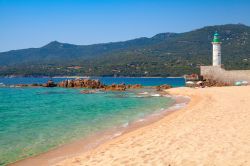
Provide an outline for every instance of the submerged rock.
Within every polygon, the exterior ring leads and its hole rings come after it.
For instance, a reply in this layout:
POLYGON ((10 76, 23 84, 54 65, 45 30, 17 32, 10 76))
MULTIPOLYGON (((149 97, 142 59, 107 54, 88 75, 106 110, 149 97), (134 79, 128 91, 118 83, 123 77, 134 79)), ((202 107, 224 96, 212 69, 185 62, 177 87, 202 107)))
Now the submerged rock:
POLYGON ((97 92, 96 90, 83 90, 79 92, 82 94, 93 94, 97 92))
POLYGON ((10 85, 10 87, 28 87, 30 85, 28 84, 18 84, 14 85, 10 85))

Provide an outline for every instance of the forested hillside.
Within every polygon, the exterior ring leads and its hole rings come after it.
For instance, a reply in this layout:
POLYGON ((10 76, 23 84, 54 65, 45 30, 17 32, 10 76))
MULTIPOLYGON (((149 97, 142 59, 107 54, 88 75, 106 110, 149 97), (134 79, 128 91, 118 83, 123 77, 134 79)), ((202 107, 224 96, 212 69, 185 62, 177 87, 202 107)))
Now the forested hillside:
POLYGON ((226 69, 250 69, 250 27, 242 24, 227 24, 229 25, 210 26, 184 33, 164 33, 158 34, 150 38, 145 37, 127 41, 90 45, 77 45, 62 43, 55 41, 48 44, 40 48, 34 48, 10 51, 0 53, 0 75, 23 75, 44 76, 67 75, 102 76, 179 76, 192 73, 199 73, 199 65, 210 65, 212 56, 212 47, 211 43, 215 30, 221 35, 222 47, 222 62, 226 69))

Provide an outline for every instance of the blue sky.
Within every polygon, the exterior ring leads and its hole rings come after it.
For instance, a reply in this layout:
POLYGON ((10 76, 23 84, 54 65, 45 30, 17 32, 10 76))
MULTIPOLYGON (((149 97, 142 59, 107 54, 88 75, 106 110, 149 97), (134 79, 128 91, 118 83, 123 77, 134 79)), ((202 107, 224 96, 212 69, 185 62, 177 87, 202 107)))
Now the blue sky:
POLYGON ((242 23, 250 26, 250 0, 0 0, 0 52, 16 49, 35 47, 40 47, 50 42, 55 40, 68 43, 83 45, 97 43, 121 41, 141 37, 150 37, 158 33, 165 32, 184 32, 210 25, 214 25, 232 23, 242 23))

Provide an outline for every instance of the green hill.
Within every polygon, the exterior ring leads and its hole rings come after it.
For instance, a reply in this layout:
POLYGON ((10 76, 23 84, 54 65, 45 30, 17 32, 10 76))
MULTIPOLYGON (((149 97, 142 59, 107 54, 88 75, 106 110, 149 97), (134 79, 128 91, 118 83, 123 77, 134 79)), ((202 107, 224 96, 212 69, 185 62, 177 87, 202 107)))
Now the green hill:
POLYGON ((43 47, 9 51, 0 53, 0 75, 29 75, 38 76, 71 75, 118 76, 179 76, 190 73, 199 73, 199 65, 210 65, 212 61, 212 47, 211 43, 215 30, 221 35, 222 47, 222 62, 226 69, 250 69, 250 27, 242 24, 226 24, 228 25, 210 26, 184 33, 164 33, 158 34, 149 39, 145 37, 127 41, 82 46, 64 43, 60 43, 56 41, 51 42, 43 47))

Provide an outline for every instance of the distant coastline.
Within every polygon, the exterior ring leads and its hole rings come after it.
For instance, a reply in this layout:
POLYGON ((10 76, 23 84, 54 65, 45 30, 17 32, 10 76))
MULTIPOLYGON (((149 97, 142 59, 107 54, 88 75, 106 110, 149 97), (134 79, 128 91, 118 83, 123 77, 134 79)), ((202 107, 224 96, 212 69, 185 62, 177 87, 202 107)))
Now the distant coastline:
POLYGON ((143 77, 123 76, 116 77, 114 76, 51 76, 53 77, 47 76, 20 76, 16 75, 18 76, 0 76, 0 78, 85 78, 83 79, 90 78, 184 78, 184 76, 168 77, 152 77, 154 76, 150 77, 151 76, 147 77, 143 76, 143 77))
POLYGON ((91 80, 98 80, 105 85, 119 84, 134 85, 139 84, 143 86, 155 86, 166 85, 170 85, 173 87, 180 87, 185 86, 185 79, 182 77, 90 77, 70 76, 66 76, 60 77, 62 76, 48 77, 21 77, 17 76, 19 77, 0 77, 0 83, 1 83, 7 86, 10 85, 39 85, 43 84, 48 83, 49 80, 51 80, 55 83, 59 83, 66 80, 84 79, 91 80))

